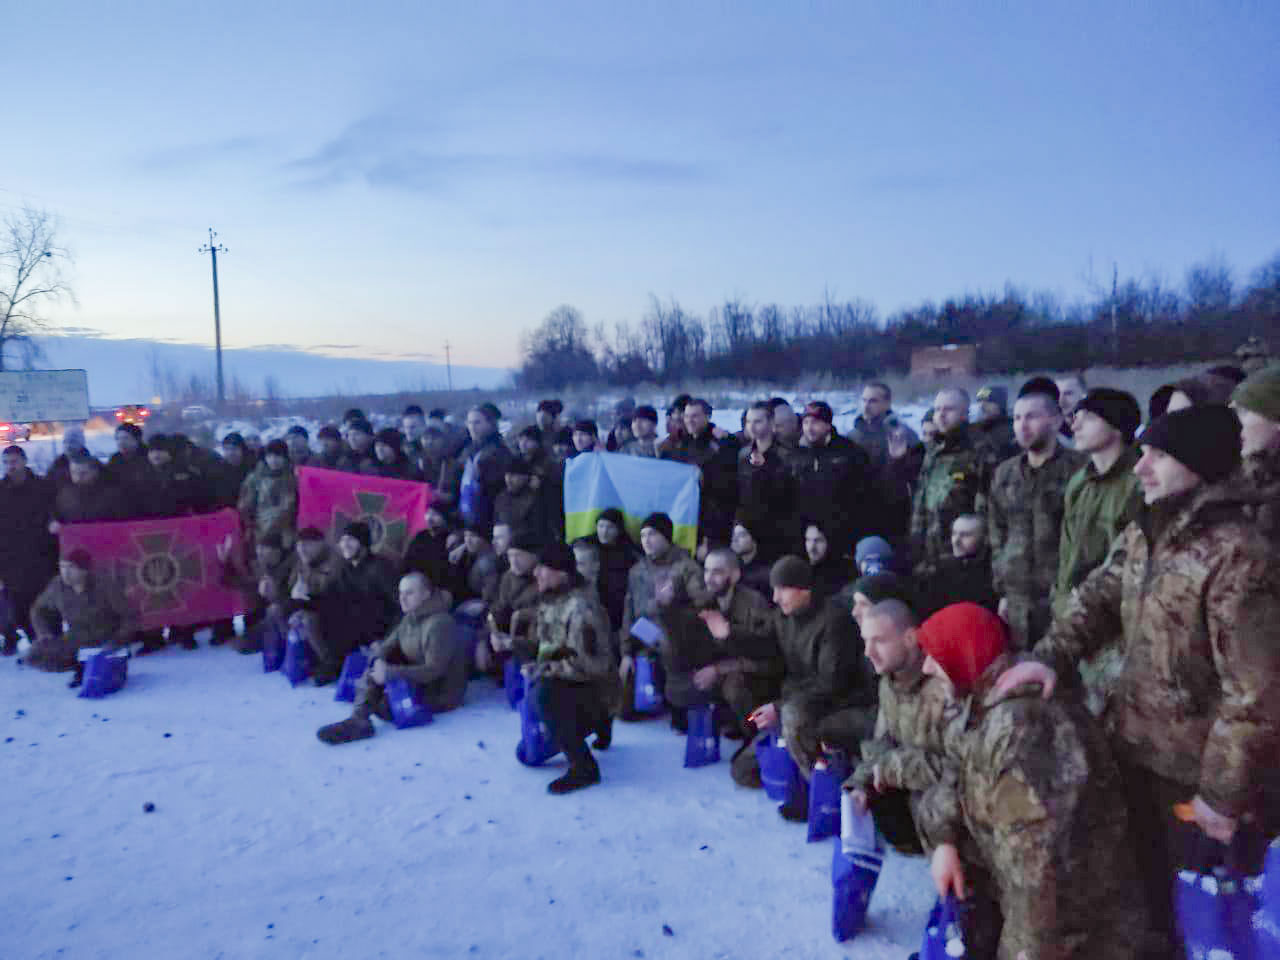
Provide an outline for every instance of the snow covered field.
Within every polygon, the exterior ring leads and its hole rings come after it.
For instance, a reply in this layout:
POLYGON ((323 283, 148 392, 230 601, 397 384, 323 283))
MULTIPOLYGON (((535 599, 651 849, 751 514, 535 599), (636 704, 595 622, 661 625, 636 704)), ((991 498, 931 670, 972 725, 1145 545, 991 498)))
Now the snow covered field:
POLYGON ((42 674, 0 660, 0 803, 8 822, 0 848, 0 956, 10 960, 45 958, 465 958, 855 958, 904 960, 918 946, 932 895, 925 862, 890 855, 871 904, 869 928, 855 940, 837 945, 830 936, 830 841, 806 845, 804 827, 783 822, 762 792, 735 787, 726 760, 712 768, 683 770, 683 742, 663 720, 615 727, 614 747, 600 755, 604 784, 566 797, 550 797, 544 786, 564 768, 562 759, 534 771, 514 761, 518 717, 488 682, 472 681, 464 708, 417 730, 399 731, 381 725, 375 739, 334 748, 317 742, 314 729, 347 713, 328 688, 290 687, 279 674, 262 674, 260 659, 204 647, 132 660, 127 689, 105 700, 81 700, 65 687, 67 676, 42 674))

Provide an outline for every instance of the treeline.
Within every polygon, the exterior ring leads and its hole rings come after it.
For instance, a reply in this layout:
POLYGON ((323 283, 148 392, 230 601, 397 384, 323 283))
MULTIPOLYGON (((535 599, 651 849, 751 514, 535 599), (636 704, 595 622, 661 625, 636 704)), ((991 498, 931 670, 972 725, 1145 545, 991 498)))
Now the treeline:
POLYGON ((1228 265, 1214 260, 1190 268, 1180 289, 1165 285, 1158 277, 1117 279, 1088 299, 1066 304, 1051 293, 1026 293, 1009 284, 1001 295, 971 295, 937 304, 928 302, 881 319, 874 305, 860 299, 840 302, 828 297, 813 306, 753 305, 733 298, 716 307, 703 317, 655 297, 638 325, 620 323, 610 332, 601 323, 592 328, 576 307, 559 306, 522 339, 517 385, 526 389, 556 389, 594 381, 627 387, 646 382, 673 383, 699 378, 786 382, 817 372, 852 379, 908 371, 913 349, 950 343, 978 344, 981 373, 1012 373, 1025 370, 1070 370, 1103 363, 1120 367, 1169 365, 1227 357, 1250 335, 1273 339, 1280 330, 1280 258, 1278 254, 1239 288, 1228 265))

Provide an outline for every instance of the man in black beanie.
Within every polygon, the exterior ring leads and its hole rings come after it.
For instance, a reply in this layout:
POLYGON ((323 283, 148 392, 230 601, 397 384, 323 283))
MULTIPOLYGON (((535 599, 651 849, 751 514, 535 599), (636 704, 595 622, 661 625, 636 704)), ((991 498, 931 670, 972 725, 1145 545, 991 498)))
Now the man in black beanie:
MULTIPOLYGON (((810 565, 799 556, 787 555, 775 562, 770 573, 775 608, 747 615, 746 631, 760 641, 771 641, 778 647, 784 664, 780 699, 759 706, 748 716, 757 731, 779 731, 802 774, 802 789, 778 810, 785 819, 799 821, 807 820, 808 798, 807 784, 815 762, 822 756, 819 730, 824 719, 837 712, 860 707, 863 711, 861 736, 872 736, 877 707, 878 680, 862 652, 857 629, 847 610, 829 602, 818 602, 814 596, 810 565)), ((732 629, 729 620, 716 609, 706 612, 704 620, 716 640, 728 641, 732 629)), ((735 781, 745 782, 740 770, 734 769, 735 781)))
MULTIPOLYGON (((1121 633, 1122 673, 1108 722, 1113 750, 1121 767, 1134 842, 1154 923, 1143 956, 1168 957, 1178 953, 1171 884, 1184 843, 1186 826, 1175 819, 1172 805, 1189 802, 1196 826, 1210 838, 1229 844, 1241 823, 1253 817, 1261 835, 1272 836, 1280 822, 1280 791, 1269 759, 1280 754, 1280 645, 1275 642, 1275 624, 1280 621, 1280 569, 1270 545, 1244 512, 1252 494, 1230 478, 1240 465, 1240 422, 1226 406, 1205 405, 1182 409, 1154 420, 1140 439, 1141 455, 1134 469, 1144 493, 1145 510, 1119 537, 1104 564, 1077 587, 1034 653, 1036 660, 1012 667, 997 683, 999 693, 1025 682, 1041 683, 1049 697, 1058 678, 1121 633)), ((1246 874, 1258 865, 1244 862, 1246 874)))
POLYGON ((595 730, 598 748, 604 749, 611 738, 609 703, 613 687, 614 665, 608 618, 594 591, 579 577, 572 548, 557 540, 543 548, 534 571, 540 597, 528 635, 512 637, 515 651, 526 664, 521 670, 534 682, 533 695, 555 745, 566 754, 570 765, 567 773, 547 786, 551 794, 565 794, 599 782, 600 770, 584 738, 595 730))

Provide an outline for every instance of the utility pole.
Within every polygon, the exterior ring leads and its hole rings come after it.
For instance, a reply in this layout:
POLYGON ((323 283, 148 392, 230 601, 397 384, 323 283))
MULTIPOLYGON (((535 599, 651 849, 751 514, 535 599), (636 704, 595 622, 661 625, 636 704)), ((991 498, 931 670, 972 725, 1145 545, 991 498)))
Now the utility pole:
POLYGON ((216 242, 216 232, 209 228, 209 241, 197 251, 202 254, 209 253, 211 257, 215 330, 217 411, 220 415, 225 407, 225 400, 220 321, 220 311, 217 266, 217 254, 228 252, 226 248, 216 242))
POLYGON ((450 344, 447 340, 444 345, 446 354, 446 363, 448 383, 448 388, 449 392, 453 392, 453 387, 451 369, 451 361, 450 344))

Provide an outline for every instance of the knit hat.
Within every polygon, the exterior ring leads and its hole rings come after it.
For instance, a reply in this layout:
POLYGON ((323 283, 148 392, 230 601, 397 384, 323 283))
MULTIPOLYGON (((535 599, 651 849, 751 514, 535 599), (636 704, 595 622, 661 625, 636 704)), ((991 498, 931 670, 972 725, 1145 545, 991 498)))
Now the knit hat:
POLYGON ((1194 406, 1223 405, 1228 403, 1236 385, 1232 380, 1208 372, 1176 381, 1172 385, 1174 390, 1184 393, 1191 401, 1194 406))
POLYGON ((947 606, 930 617, 918 628, 917 635, 920 648, 938 664, 956 689, 961 692, 968 691, 997 658, 1008 649, 1008 632, 1003 620, 983 607, 973 603, 965 602, 947 606))
POLYGON ((1131 443, 1141 421, 1141 411, 1137 401, 1132 395, 1124 391, 1101 387, 1096 387, 1089 390, 1076 406, 1076 411, 1088 411, 1098 416, 1111 426, 1122 433, 1126 443, 1131 443))
POLYGON ((282 439, 273 439, 265 446, 265 454, 270 455, 274 454, 288 459, 289 453, 287 445, 282 439))
POLYGON ((812 590, 812 572, 809 563, 797 556, 788 555, 780 558, 774 563, 770 571, 770 584, 772 588, 793 588, 807 590, 812 590))
POLYGON ((297 541, 324 541, 325 537, 324 533, 319 528, 312 526, 302 528, 297 532, 297 541))
POLYGON ((130 434, 140 441, 142 440, 143 432, 141 428, 136 423, 121 423, 116 428, 117 433, 122 431, 130 434))
POLYGON ((539 555, 539 565, 555 570, 570 574, 576 572, 576 560, 572 548, 561 541, 554 541, 543 547, 539 555))
POLYGON ((509 548, 536 554, 540 554, 546 546, 545 540, 534 531, 526 528, 517 531, 512 535, 509 548))
POLYGON ((1241 464, 1241 424, 1234 411, 1222 404, 1185 408, 1159 417, 1148 425, 1140 439, 1141 445, 1162 450, 1196 473, 1207 484, 1217 483, 1231 475, 1241 464))
POLYGON ((375 432, 372 426, 368 420, 363 418, 351 420, 348 424, 348 432, 360 432, 372 436, 375 432))
POLYGON ((149 442, 149 450, 165 452, 175 457, 181 452, 181 447, 172 436, 163 433, 153 435, 149 442))
POLYGON ((573 432, 584 432, 594 437, 598 437, 598 428, 595 420, 586 419, 575 421, 573 428, 573 432))
POLYGON ((222 447, 231 446, 245 448, 245 442, 243 436, 239 433, 234 431, 225 435, 221 441, 222 447))
POLYGON ((915 602, 915 595, 911 581, 894 572, 887 570, 870 574, 859 577, 853 584, 853 592, 862 594, 873 604, 889 599, 897 599, 911 607, 915 602))
POLYGON ((533 473, 532 467, 528 460, 521 456, 517 456, 510 459, 504 469, 505 475, 519 475, 528 476, 533 473))
POLYGON ((485 416, 495 424, 500 420, 502 415, 500 410, 496 405, 491 402, 483 402, 475 408, 485 414, 485 416))
POLYGON ((658 415, 656 409, 650 405, 642 405, 635 408, 633 415, 633 420, 640 419, 646 419, 656 424, 658 421, 658 415))
POLYGON ((350 523, 344 528, 342 536, 351 536, 361 543, 365 549, 370 549, 372 541, 372 534, 368 523, 361 521, 355 521, 350 523))
POLYGON ((285 436, 299 436, 305 439, 309 439, 309 433, 305 427, 296 424, 289 427, 286 432, 285 436))
POLYGON ((802 418, 806 419, 812 417, 824 421, 829 424, 833 423, 834 416, 833 411, 830 405, 823 401, 812 401, 805 405, 802 418))
POLYGON ((340 432, 337 426, 330 424, 321 427, 317 435, 320 440, 328 439, 339 441, 342 439, 340 432))
POLYGON ((92 558, 89 552, 83 548, 76 548, 64 557, 63 560, 86 572, 92 569, 92 558))
POLYGON ((559 416, 563 409, 563 405, 559 399, 544 399, 538 403, 537 412, 546 411, 550 413, 554 416, 559 416))
POLYGON ((597 520, 606 520, 615 524, 622 532, 626 531, 624 515, 620 509, 615 507, 603 509, 597 520))
POLYGON ((1272 421, 1280 421, 1280 364, 1274 364, 1252 374, 1233 391, 1231 402, 1238 407, 1248 410, 1272 421))
POLYGON ((1039 395, 1051 397, 1056 407, 1060 401, 1060 392, 1056 384, 1052 379, 1042 376, 1037 376, 1026 381, 1019 390, 1017 395, 1018 399, 1033 395, 1039 395))
POLYGON ((858 541, 855 551, 855 560, 857 569, 864 574, 874 573, 887 568, 894 555, 893 547, 883 538, 878 536, 869 536, 858 541), (872 565, 876 569, 866 569, 866 565, 872 565))
POLYGON ((398 451, 402 449, 403 441, 403 435, 397 428, 384 428, 375 435, 375 443, 377 443, 389 446, 398 451))
POLYGON ((363 420, 367 419, 363 410, 359 408, 349 408, 343 413, 342 422, 346 424, 359 420, 363 420))
POLYGON ((979 402, 990 402, 996 404, 1003 411, 1007 412, 1008 402, 1008 393, 1007 388, 996 385, 988 385, 982 387, 977 393, 975 399, 979 402))
POLYGON ((672 521, 666 513, 659 512, 655 512, 646 517, 641 525, 641 529, 650 528, 661 534, 667 541, 673 541, 673 534, 674 530, 672 521))

